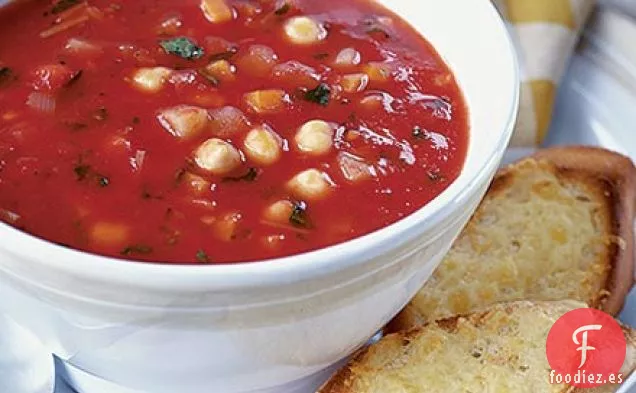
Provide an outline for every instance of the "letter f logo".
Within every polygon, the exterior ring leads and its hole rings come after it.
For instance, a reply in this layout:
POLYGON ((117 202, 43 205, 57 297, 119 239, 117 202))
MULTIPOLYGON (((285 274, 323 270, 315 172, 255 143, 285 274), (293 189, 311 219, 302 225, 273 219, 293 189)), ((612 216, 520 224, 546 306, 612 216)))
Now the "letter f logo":
POLYGON ((576 350, 581 352, 581 362, 578 368, 580 369, 584 366, 587 361, 587 355, 588 351, 596 350, 596 348, 588 345, 588 331, 598 331, 602 329, 602 325, 586 325, 588 326, 583 326, 573 332, 572 338, 573 342, 577 345, 581 345, 576 350), (579 343, 578 336, 582 332, 582 339, 579 343))

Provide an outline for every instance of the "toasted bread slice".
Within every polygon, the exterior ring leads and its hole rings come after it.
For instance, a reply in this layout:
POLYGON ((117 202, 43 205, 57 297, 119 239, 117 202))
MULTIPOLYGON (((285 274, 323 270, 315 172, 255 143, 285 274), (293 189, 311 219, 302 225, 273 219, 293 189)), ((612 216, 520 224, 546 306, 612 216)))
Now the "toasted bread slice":
POLYGON ((389 326, 389 331, 400 331, 429 321, 472 312, 499 302, 522 300, 552 300, 571 299, 581 301, 614 315, 621 310, 624 300, 632 286, 634 273, 633 224, 636 199, 636 169, 630 159, 606 150, 586 147, 568 147, 543 150, 535 156, 512 165, 499 172, 480 206, 436 272, 399 316, 389 326))
MULTIPOLYGON (((407 331, 386 336, 377 343, 360 351, 349 364, 340 370, 317 393, 437 393, 460 392, 484 393, 499 392, 532 393, 567 393, 579 391, 565 384, 557 385, 550 383, 550 367, 546 358, 546 341, 549 330, 559 317, 574 309, 586 307, 584 303, 570 301, 548 302, 523 302, 498 304, 485 311, 435 322, 407 331)), ((636 367, 636 332, 624 327, 629 350, 622 372, 627 375, 636 367)), ((614 392, 617 386, 605 386, 596 393, 614 392)))

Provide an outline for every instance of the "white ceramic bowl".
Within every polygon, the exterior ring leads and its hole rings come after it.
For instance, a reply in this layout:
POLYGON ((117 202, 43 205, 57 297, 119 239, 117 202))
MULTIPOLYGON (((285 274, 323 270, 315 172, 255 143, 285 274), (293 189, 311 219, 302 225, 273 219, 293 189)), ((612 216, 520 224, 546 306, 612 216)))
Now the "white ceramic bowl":
POLYGON ((257 263, 222 266, 171 266, 122 262, 70 250, 35 238, 0 224, 0 299, 0 310, 38 335, 48 350, 88 374, 71 376, 80 393, 146 392, 150 393, 257 392, 309 392, 318 374, 363 344, 402 308, 431 274, 480 201, 500 161, 510 137, 518 105, 518 75, 513 49, 505 27, 488 0, 379 0, 412 24, 435 46, 453 70, 465 94, 470 110, 471 138, 465 170, 453 185, 432 203, 402 221, 369 235, 341 245, 294 257, 257 263), (89 374, 109 380, 112 384, 95 384, 89 374))

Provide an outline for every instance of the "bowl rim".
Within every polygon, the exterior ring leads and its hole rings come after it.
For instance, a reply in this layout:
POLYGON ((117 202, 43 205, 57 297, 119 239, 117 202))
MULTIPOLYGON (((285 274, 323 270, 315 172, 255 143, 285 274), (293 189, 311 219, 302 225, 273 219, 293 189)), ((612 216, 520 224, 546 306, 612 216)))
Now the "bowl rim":
MULTIPOLYGON (((0 221, 1 250, 28 261, 37 263, 93 281, 113 283, 117 282, 140 287, 190 292, 205 289, 225 289, 250 286, 280 285, 282 276, 295 280, 327 274, 349 267, 353 261, 363 261, 378 255, 380 251, 396 248, 396 243, 404 244, 452 216, 452 211, 443 207, 450 205, 460 206, 469 200, 474 186, 484 181, 490 174, 489 168, 496 166, 511 138, 519 107, 520 95, 520 70, 515 46, 506 25, 492 3, 485 2, 501 32, 502 38, 507 42, 508 52, 502 56, 509 56, 513 66, 512 75, 514 80, 505 128, 501 132, 497 145, 493 146, 473 178, 469 179, 467 187, 458 191, 452 189, 457 179, 431 202, 401 220, 375 231, 348 241, 316 250, 285 257, 255 261, 226 264, 211 264, 201 265, 142 262, 98 255, 62 246, 19 230, 0 221), (397 234, 409 234, 398 239, 397 234), (452 191, 456 194, 447 198, 452 191), (44 254, 46 258, 37 255, 44 254)), ((392 9, 381 2, 388 10, 392 9)))

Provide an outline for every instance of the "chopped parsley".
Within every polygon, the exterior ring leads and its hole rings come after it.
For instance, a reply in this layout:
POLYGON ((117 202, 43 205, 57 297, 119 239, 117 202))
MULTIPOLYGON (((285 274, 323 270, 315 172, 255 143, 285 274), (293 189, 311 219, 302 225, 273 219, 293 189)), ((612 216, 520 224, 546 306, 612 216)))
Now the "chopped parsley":
POLYGON ((51 10, 52 13, 55 14, 61 13, 67 10, 80 3, 80 0, 60 0, 56 2, 51 10))
POLYGON ((208 255, 204 250, 201 249, 197 251, 196 256, 197 261, 201 263, 209 263, 210 261, 210 259, 208 255))
POLYGON ((331 88, 326 83, 322 83, 314 89, 307 91, 304 96, 305 100, 324 106, 326 106, 329 104, 331 92, 331 88))
POLYGON ((72 121, 64 123, 65 125, 70 131, 75 132, 81 131, 86 129, 87 127, 88 129, 88 124, 80 122, 72 121))
POLYGON ((287 14, 291 9, 291 5, 288 1, 284 1, 283 4, 282 4, 274 11, 275 15, 281 16, 287 14))
POLYGON ((91 172, 92 168, 88 165, 83 164, 79 164, 74 167, 74 171, 78 181, 82 181, 86 179, 91 172))
POLYGON ((107 119, 109 114, 108 115, 108 111, 105 107, 101 106, 98 108, 97 108, 93 114, 93 118, 98 121, 103 121, 107 119))
POLYGON ((311 224, 307 214, 307 204, 304 202, 296 202, 290 215, 289 221, 293 226, 301 228, 310 228, 311 224))
POLYGON ((419 139, 429 139, 430 135, 429 132, 423 129, 419 126, 415 126, 413 129, 412 134, 414 138, 419 139))
POLYGON ((110 179, 107 177, 96 172, 90 165, 81 163, 81 160, 74 168, 74 172, 76 177, 78 181, 88 181, 86 180, 94 181, 99 187, 104 188, 110 186, 110 179))
POLYGON ((102 176, 98 176, 98 185, 103 188, 109 186, 110 182, 110 180, 108 177, 102 176))
POLYGON ((435 183, 440 182, 445 180, 445 179, 442 175, 439 169, 432 169, 434 170, 429 170, 427 171, 427 175, 430 181, 435 183))
POLYGON ((135 244, 137 245, 132 245, 125 248, 120 252, 121 255, 126 256, 137 255, 142 254, 140 255, 145 255, 149 254, 153 252, 153 248, 149 246, 141 244, 135 244))
POLYGON ((198 46, 195 42, 190 39, 186 37, 178 37, 170 39, 161 41, 160 46, 169 54, 175 55, 187 60, 195 60, 200 58, 204 56, 204 49, 198 46))
POLYGON ((1 86, 6 83, 10 82, 13 76, 13 72, 11 68, 7 67, 0 67, 0 86, 1 86))

